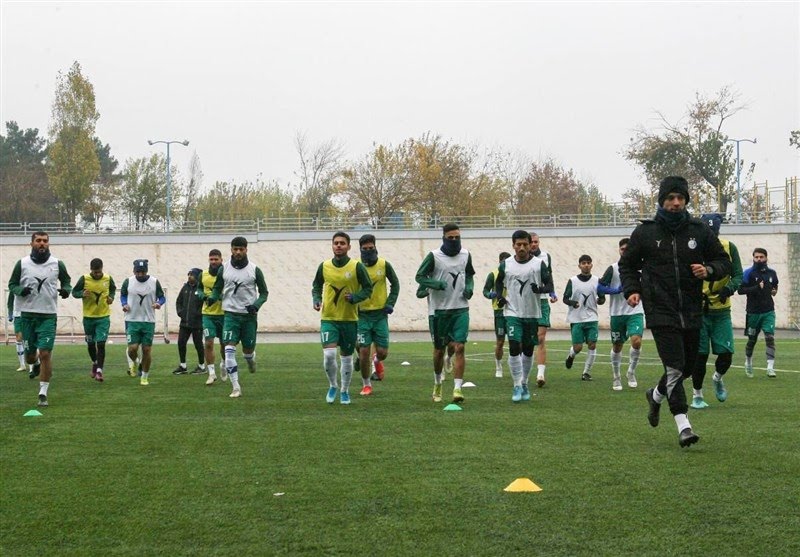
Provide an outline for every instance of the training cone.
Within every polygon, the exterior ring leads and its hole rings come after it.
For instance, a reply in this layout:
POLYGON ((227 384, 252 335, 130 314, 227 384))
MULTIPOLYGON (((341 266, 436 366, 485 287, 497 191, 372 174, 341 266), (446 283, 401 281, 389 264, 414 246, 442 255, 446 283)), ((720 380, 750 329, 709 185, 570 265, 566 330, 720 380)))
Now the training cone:
POLYGON ((515 480, 504 489, 505 492, 538 492, 543 490, 540 487, 527 478, 519 478, 515 480))
POLYGON ((452 404, 449 404, 442 409, 445 411, 460 411, 462 410, 461 406, 458 405, 454 403, 450 403, 452 404))
POLYGON ((37 410, 33 409, 28 411, 24 414, 24 417, 30 417, 43 416, 43 414, 37 410))
POLYGON ((477 387, 475 386, 477 385, 472 382, 468 381, 468 382, 463 383, 462 387, 466 388, 471 387, 477 387))

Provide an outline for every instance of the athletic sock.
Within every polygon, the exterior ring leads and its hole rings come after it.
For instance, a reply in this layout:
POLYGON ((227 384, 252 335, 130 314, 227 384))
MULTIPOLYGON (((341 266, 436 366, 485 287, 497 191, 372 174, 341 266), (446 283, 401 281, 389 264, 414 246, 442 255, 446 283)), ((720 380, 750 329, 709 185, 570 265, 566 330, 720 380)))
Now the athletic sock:
POLYGON ((637 349, 631 348, 629 354, 629 365, 628 372, 634 372, 638 364, 639 359, 641 350, 637 349))
POLYGON ((16 345, 16 350, 19 361, 20 368, 21 367, 25 366, 24 346, 22 342, 17 342, 16 345))
POLYGON ((596 358, 596 349, 590 349, 588 351, 584 369, 584 373, 590 373, 594 362, 596 358))
POLYGON ((522 361, 520 355, 513 356, 509 355, 508 358, 508 363, 514 386, 516 387, 521 386, 523 373, 522 368, 522 361))
POLYGON ((693 389, 693 397, 696 397, 703 398, 703 394, 702 389, 693 389))
POLYGON ((459 389, 462 387, 463 383, 463 379, 454 378, 454 387, 455 389, 459 389))
POLYGON ((324 359, 323 363, 325 372, 329 381, 329 386, 336 388, 338 387, 337 378, 338 369, 336 359, 337 348, 333 347, 334 348, 324 348, 323 353, 324 359))
POLYGON ((40 381, 39 386, 40 384, 40 389, 39 394, 42 395, 47 396, 49 386, 49 382, 40 381))
POLYGON ((767 370, 770 371, 774 371, 774 359, 772 360, 767 360, 767 370))
POLYGON ((236 350, 235 346, 225 346, 225 366, 229 374, 234 368, 238 367, 236 359, 236 350))
POLYGON ((434 371, 434 381, 436 385, 442 384, 443 375, 442 371, 438 373, 434 371))
POLYGON ((621 352, 614 352, 612 349, 611 353, 611 357, 612 373, 614 379, 619 379, 620 375, 621 357, 621 352))
POLYGON ((573 347, 571 345, 569 352, 569 357, 575 358, 574 357, 576 356, 576 352, 575 352, 573 347))
POLYGON ((664 400, 665 396, 659 392, 658 388, 657 387, 653 389, 653 398, 655 403, 659 404, 664 400))
POLYGON ((528 356, 523 353, 521 357, 522 357, 522 383, 527 385, 532 367, 533 363, 533 356, 528 356))
POLYGON ((207 364, 206 367, 209 376, 214 377, 216 377, 215 366, 214 364, 207 364))
POLYGON ((499 359, 495 358, 496 367, 496 371, 502 371, 502 359, 499 359))
POLYGON ((341 356, 341 366, 340 370, 341 378, 341 388, 342 392, 348 392, 351 381, 353 370, 353 355, 347 356, 341 356))
POLYGON ((538 364, 537 367, 537 377, 540 378, 544 378, 546 369, 546 365, 544 364, 538 364))
POLYGON ((690 423, 686 414, 676 414, 674 417, 679 433, 685 429, 691 427, 690 423))
POLYGON ((721 381, 722 379, 722 377, 716 370, 712 377, 712 380, 715 381, 721 381))
POLYGON ((239 390, 240 386, 238 378, 239 374, 238 371, 236 371, 228 374, 231 382, 232 388, 232 390, 239 390))

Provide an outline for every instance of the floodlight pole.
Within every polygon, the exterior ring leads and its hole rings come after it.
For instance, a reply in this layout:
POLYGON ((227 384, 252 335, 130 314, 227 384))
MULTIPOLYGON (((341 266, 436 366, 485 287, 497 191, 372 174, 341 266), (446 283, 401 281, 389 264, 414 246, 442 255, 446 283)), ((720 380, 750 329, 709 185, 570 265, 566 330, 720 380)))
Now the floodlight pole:
POLYGON ((725 141, 736 143, 736 174, 737 184, 736 207, 736 223, 739 224, 741 216, 741 182, 740 177, 741 173, 740 160, 740 142, 749 142, 755 144, 757 143, 757 138, 751 139, 734 139, 730 138, 725 141))
POLYGON ((148 145, 162 144, 166 144, 166 175, 167 179, 166 188, 166 231, 169 232, 171 228, 170 214, 171 204, 171 179, 170 156, 170 144, 180 144, 184 146, 189 146, 189 140, 177 141, 172 140, 168 141, 160 140, 156 141, 148 140, 148 145))

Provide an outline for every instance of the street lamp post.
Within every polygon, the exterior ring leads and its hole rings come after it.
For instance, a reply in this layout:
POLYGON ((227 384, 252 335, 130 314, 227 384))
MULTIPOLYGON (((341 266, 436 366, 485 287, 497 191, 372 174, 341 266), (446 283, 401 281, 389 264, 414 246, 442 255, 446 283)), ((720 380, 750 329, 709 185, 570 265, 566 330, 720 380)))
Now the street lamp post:
POLYGON ((749 142, 755 144, 757 143, 757 138, 751 139, 734 139, 730 138, 725 141, 736 143, 736 173, 737 185, 736 208, 736 223, 740 223, 741 203, 741 186, 740 175, 741 171, 740 164, 740 142, 749 142))
POLYGON ((166 144, 166 170, 167 174, 166 195, 166 231, 169 232, 171 223, 170 219, 171 199, 171 179, 170 156, 170 144, 180 144, 184 146, 189 146, 189 140, 177 141, 172 140, 168 141, 160 140, 156 141, 148 140, 148 145, 162 144, 166 144))

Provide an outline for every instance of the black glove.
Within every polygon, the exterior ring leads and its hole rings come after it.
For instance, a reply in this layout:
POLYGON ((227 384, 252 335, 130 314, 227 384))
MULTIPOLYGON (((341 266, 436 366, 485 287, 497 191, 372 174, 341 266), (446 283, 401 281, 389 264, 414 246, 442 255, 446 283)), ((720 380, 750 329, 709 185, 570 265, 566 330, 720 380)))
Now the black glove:
POLYGON ((66 289, 62 288, 60 288, 59 290, 58 288, 58 293, 62 299, 67 299, 70 295, 70 291, 66 289))
POLYGON ((720 290, 718 294, 718 298, 721 303, 725 303, 731 296, 733 293, 731 289, 729 287, 725 286, 720 290))
POLYGON ((542 293, 542 291, 540 288, 540 286, 535 283, 531 283, 531 288, 534 293, 542 293))
POLYGON ((389 305, 385 305, 384 309, 384 313, 387 315, 388 315, 392 314, 394 310, 393 306, 389 305))
POLYGON ((257 306, 250 304, 252 305, 247 305, 245 308, 248 313, 252 315, 257 314, 258 310, 257 306))
POLYGON ((214 304, 216 301, 211 297, 207 297, 204 302, 206 306, 210 306, 214 304))
POLYGON ((28 286, 25 286, 20 293, 20 296, 24 297, 30 295, 32 291, 32 288, 28 286))
POLYGON ((578 301, 574 301, 572 302, 572 306, 574 309, 578 309, 580 306, 580 302, 578 301))
POLYGON ((502 308, 507 304, 507 300, 502 296, 498 296, 496 300, 498 308, 502 308))

